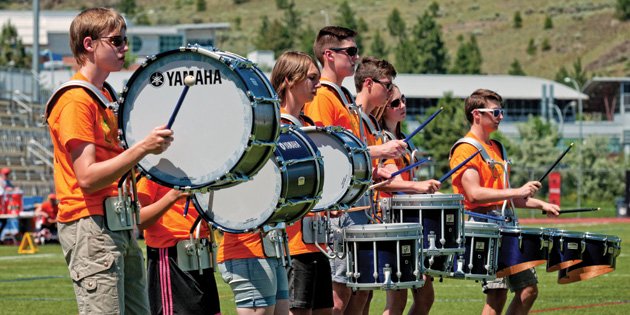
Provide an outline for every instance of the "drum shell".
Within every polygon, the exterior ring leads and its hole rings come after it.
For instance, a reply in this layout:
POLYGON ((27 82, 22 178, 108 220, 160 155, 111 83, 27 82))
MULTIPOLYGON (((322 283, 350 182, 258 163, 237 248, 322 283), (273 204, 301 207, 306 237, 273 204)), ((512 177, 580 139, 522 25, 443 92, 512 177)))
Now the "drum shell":
POLYGON ((344 239, 349 276, 347 285, 354 289, 386 289, 417 288, 423 285, 421 266, 419 262, 422 256, 420 249, 420 240, 422 236, 422 227, 418 224, 375 224, 371 225, 354 225, 344 229, 344 239), (386 283, 385 271, 387 267, 391 268, 390 278, 392 283, 386 283), (400 269, 397 268, 400 260, 400 269), (376 269, 374 263, 376 257, 376 269), (377 273, 375 278, 375 268, 377 273))
POLYGON ((470 279, 483 279, 490 280, 496 278, 496 274, 498 261, 499 245, 500 234, 498 225, 493 223, 488 223, 468 221, 464 223, 465 251, 463 256, 457 256, 454 266, 454 272, 457 272, 458 260, 463 258, 462 266, 464 277, 470 279))
POLYGON ((460 253, 464 252, 463 243, 463 195, 459 194, 419 194, 415 195, 400 195, 389 198, 385 198, 387 206, 383 206, 388 222, 419 222, 423 227, 423 251, 429 255, 447 255, 451 253, 460 253), (432 235, 435 235, 435 240, 436 250, 430 250, 430 240, 432 235), (440 241, 441 237, 446 241, 443 245, 440 241), (442 235, 442 228, 444 226, 444 235, 442 235), (444 224, 441 217, 444 216, 444 224))
POLYGON ((565 284, 590 279, 614 271, 616 267, 616 257, 620 254, 621 248, 621 240, 618 236, 597 234, 586 232, 584 236, 585 242, 585 249, 582 256, 582 262, 558 271, 558 283, 565 284))
POLYGON ((545 263, 546 259, 545 254, 545 243, 543 238, 544 228, 512 227, 500 227, 500 239, 497 277, 503 277, 514 274, 545 263))
POLYGON ((549 246, 547 252, 547 271, 550 272, 570 267, 581 262, 582 260, 582 254, 585 248, 584 232, 576 232, 561 230, 557 230, 552 233, 549 242, 549 246))
POLYGON ((133 74, 123 91, 118 110, 118 122, 122 146, 127 149, 142 140, 153 128, 167 123, 178 98, 184 89, 183 73, 197 74, 196 85, 189 88, 172 128, 175 132, 175 139, 168 150, 158 155, 147 155, 137 163, 140 171, 150 179, 164 186, 190 191, 231 187, 254 176, 265 164, 272 154, 279 135, 280 116, 277 96, 264 74, 244 58, 231 53, 194 47, 183 47, 178 50, 167 51, 151 57, 133 74), (201 71, 222 75, 221 83, 204 83, 205 77, 200 75, 201 71), (167 77, 178 78, 158 86, 153 86, 153 76, 157 74, 161 75, 165 82, 167 77), (215 140, 208 146, 202 145, 209 140, 215 140), (216 127, 224 120, 226 127, 216 127), (234 121, 240 121, 238 127, 231 125, 234 121), (225 129, 229 136, 220 134, 225 129))

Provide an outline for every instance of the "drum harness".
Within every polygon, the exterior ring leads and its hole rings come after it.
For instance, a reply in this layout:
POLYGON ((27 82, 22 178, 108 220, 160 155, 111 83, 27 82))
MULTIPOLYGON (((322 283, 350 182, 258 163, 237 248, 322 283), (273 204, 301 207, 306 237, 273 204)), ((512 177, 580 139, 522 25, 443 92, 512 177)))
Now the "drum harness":
MULTIPOLYGON (((449 154, 449 160, 450 160, 455 149, 459 145, 463 143, 469 144, 475 147, 479 151, 482 158, 491 169, 498 165, 501 167, 504 173, 502 179, 503 185, 506 189, 510 188, 509 176, 508 172, 511 161, 507 157, 507 153, 504 146, 499 141, 491 139, 491 141, 498 145, 501 151, 501 154, 504 162, 497 161, 491 158, 481 143, 475 139, 470 137, 465 137, 456 141, 456 142, 452 147, 449 154)), ((472 217, 476 217, 484 219, 496 221, 501 226, 511 225, 518 226, 518 220, 514 211, 511 215, 506 215, 507 206, 509 202, 511 209, 515 209, 513 199, 504 200, 501 209, 501 216, 497 216, 477 213, 470 211, 466 211, 465 213, 472 217)))
MULTIPOLYGON (((139 223, 139 206, 136 185, 135 169, 133 167, 129 172, 125 173, 118 181, 118 197, 109 197, 104 200, 105 218, 105 222, 108 228, 112 231, 132 230, 135 226, 134 221, 139 223)), ((44 126, 48 124, 48 120, 53 108, 59 99, 66 91, 76 88, 83 88, 104 110, 111 110, 117 117, 119 105, 117 101, 111 101, 103 94, 101 90, 89 82, 81 80, 70 80, 57 88, 47 102, 45 108, 43 119, 44 126)), ((103 86, 115 100, 118 95, 111 85, 105 82, 103 86)))

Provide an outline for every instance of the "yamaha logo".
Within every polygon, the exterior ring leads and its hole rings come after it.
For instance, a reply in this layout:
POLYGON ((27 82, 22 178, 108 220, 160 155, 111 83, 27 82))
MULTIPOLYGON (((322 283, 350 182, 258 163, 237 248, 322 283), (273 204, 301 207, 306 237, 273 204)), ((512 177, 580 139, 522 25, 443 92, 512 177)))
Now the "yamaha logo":
POLYGON ((197 70, 172 71, 163 73, 159 72, 152 73, 150 77, 150 84, 155 87, 161 87, 162 85, 173 86, 184 86, 184 78, 190 75, 195 78, 195 85, 207 85, 222 84, 222 76, 220 70, 211 70, 201 69, 197 70))
POLYGON ((150 75, 150 84, 155 87, 159 87, 163 85, 164 83, 164 76, 161 74, 163 73, 156 72, 150 75))

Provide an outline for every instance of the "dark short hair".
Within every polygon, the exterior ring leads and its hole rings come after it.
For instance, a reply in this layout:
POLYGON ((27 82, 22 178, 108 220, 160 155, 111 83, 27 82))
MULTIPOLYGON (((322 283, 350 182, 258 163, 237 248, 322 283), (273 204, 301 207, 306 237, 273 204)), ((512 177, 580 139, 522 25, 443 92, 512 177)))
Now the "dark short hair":
POLYGON ((350 39, 356 37, 357 33, 356 31, 343 27, 339 26, 326 26, 319 31, 313 45, 313 49, 314 55, 323 67, 323 55, 325 50, 334 47, 338 47, 343 40, 350 39))
POLYGON ((364 81, 368 78, 374 78, 378 80, 384 77, 389 77, 392 79, 396 77, 397 73, 394 67, 391 63, 384 59, 379 59, 375 57, 368 56, 362 58, 359 62, 354 76, 355 82, 355 87, 358 93, 361 91, 364 81))
POLYGON ((478 89, 465 99, 465 114, 468 121, 472 124, 473 120, 472 112, 476 109, 485 108, 489 100, 490 101, 495 101, 502 105, 502 97, 497 93, 491 90, 485 89, 478 89))

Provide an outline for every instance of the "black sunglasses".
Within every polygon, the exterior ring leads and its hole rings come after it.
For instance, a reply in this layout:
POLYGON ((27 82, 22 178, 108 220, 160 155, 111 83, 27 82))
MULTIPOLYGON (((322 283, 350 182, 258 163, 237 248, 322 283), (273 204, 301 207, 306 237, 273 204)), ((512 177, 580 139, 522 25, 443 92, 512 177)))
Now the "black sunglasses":
POLYGON ((405 103, 406 105, 406 98, 403 94, 400 98, 396 99, 395 99, 391 101, 389 106, 392 108, 397 108, 402 104, 400 103, 405 103))
POLYGON ((355 46, 350 46, 352 47, 334 48, 328 48, 331 50, 337 52, 345 51, 346 54, 351 57, 356 56, 358 53, 358 48, 355 46))
POLYGON ((379 83, 380 84, 384 87, 385 87, 387 91, 391 91, 393 87, 393 82, 383 82, 377 79, 373 78, 371 78, 373 82, 379 83))
POLYGON ((114 46, 118 48, 120 48, 128 43, 128 39, 127 36, 122 37, 124 36, 116 35, 118 36, 107 36, 97 38, 99 39, 108 39, 110 43, 114 46))
POLYGON ((504 109, 500 109, 496 108, 495 109, 483 108, 479 108, 481 109, 477 109, 477 111, 482 112, 491 112, 494 117, 499 117, 500 115, 504 115, 505 113, 504 109))

